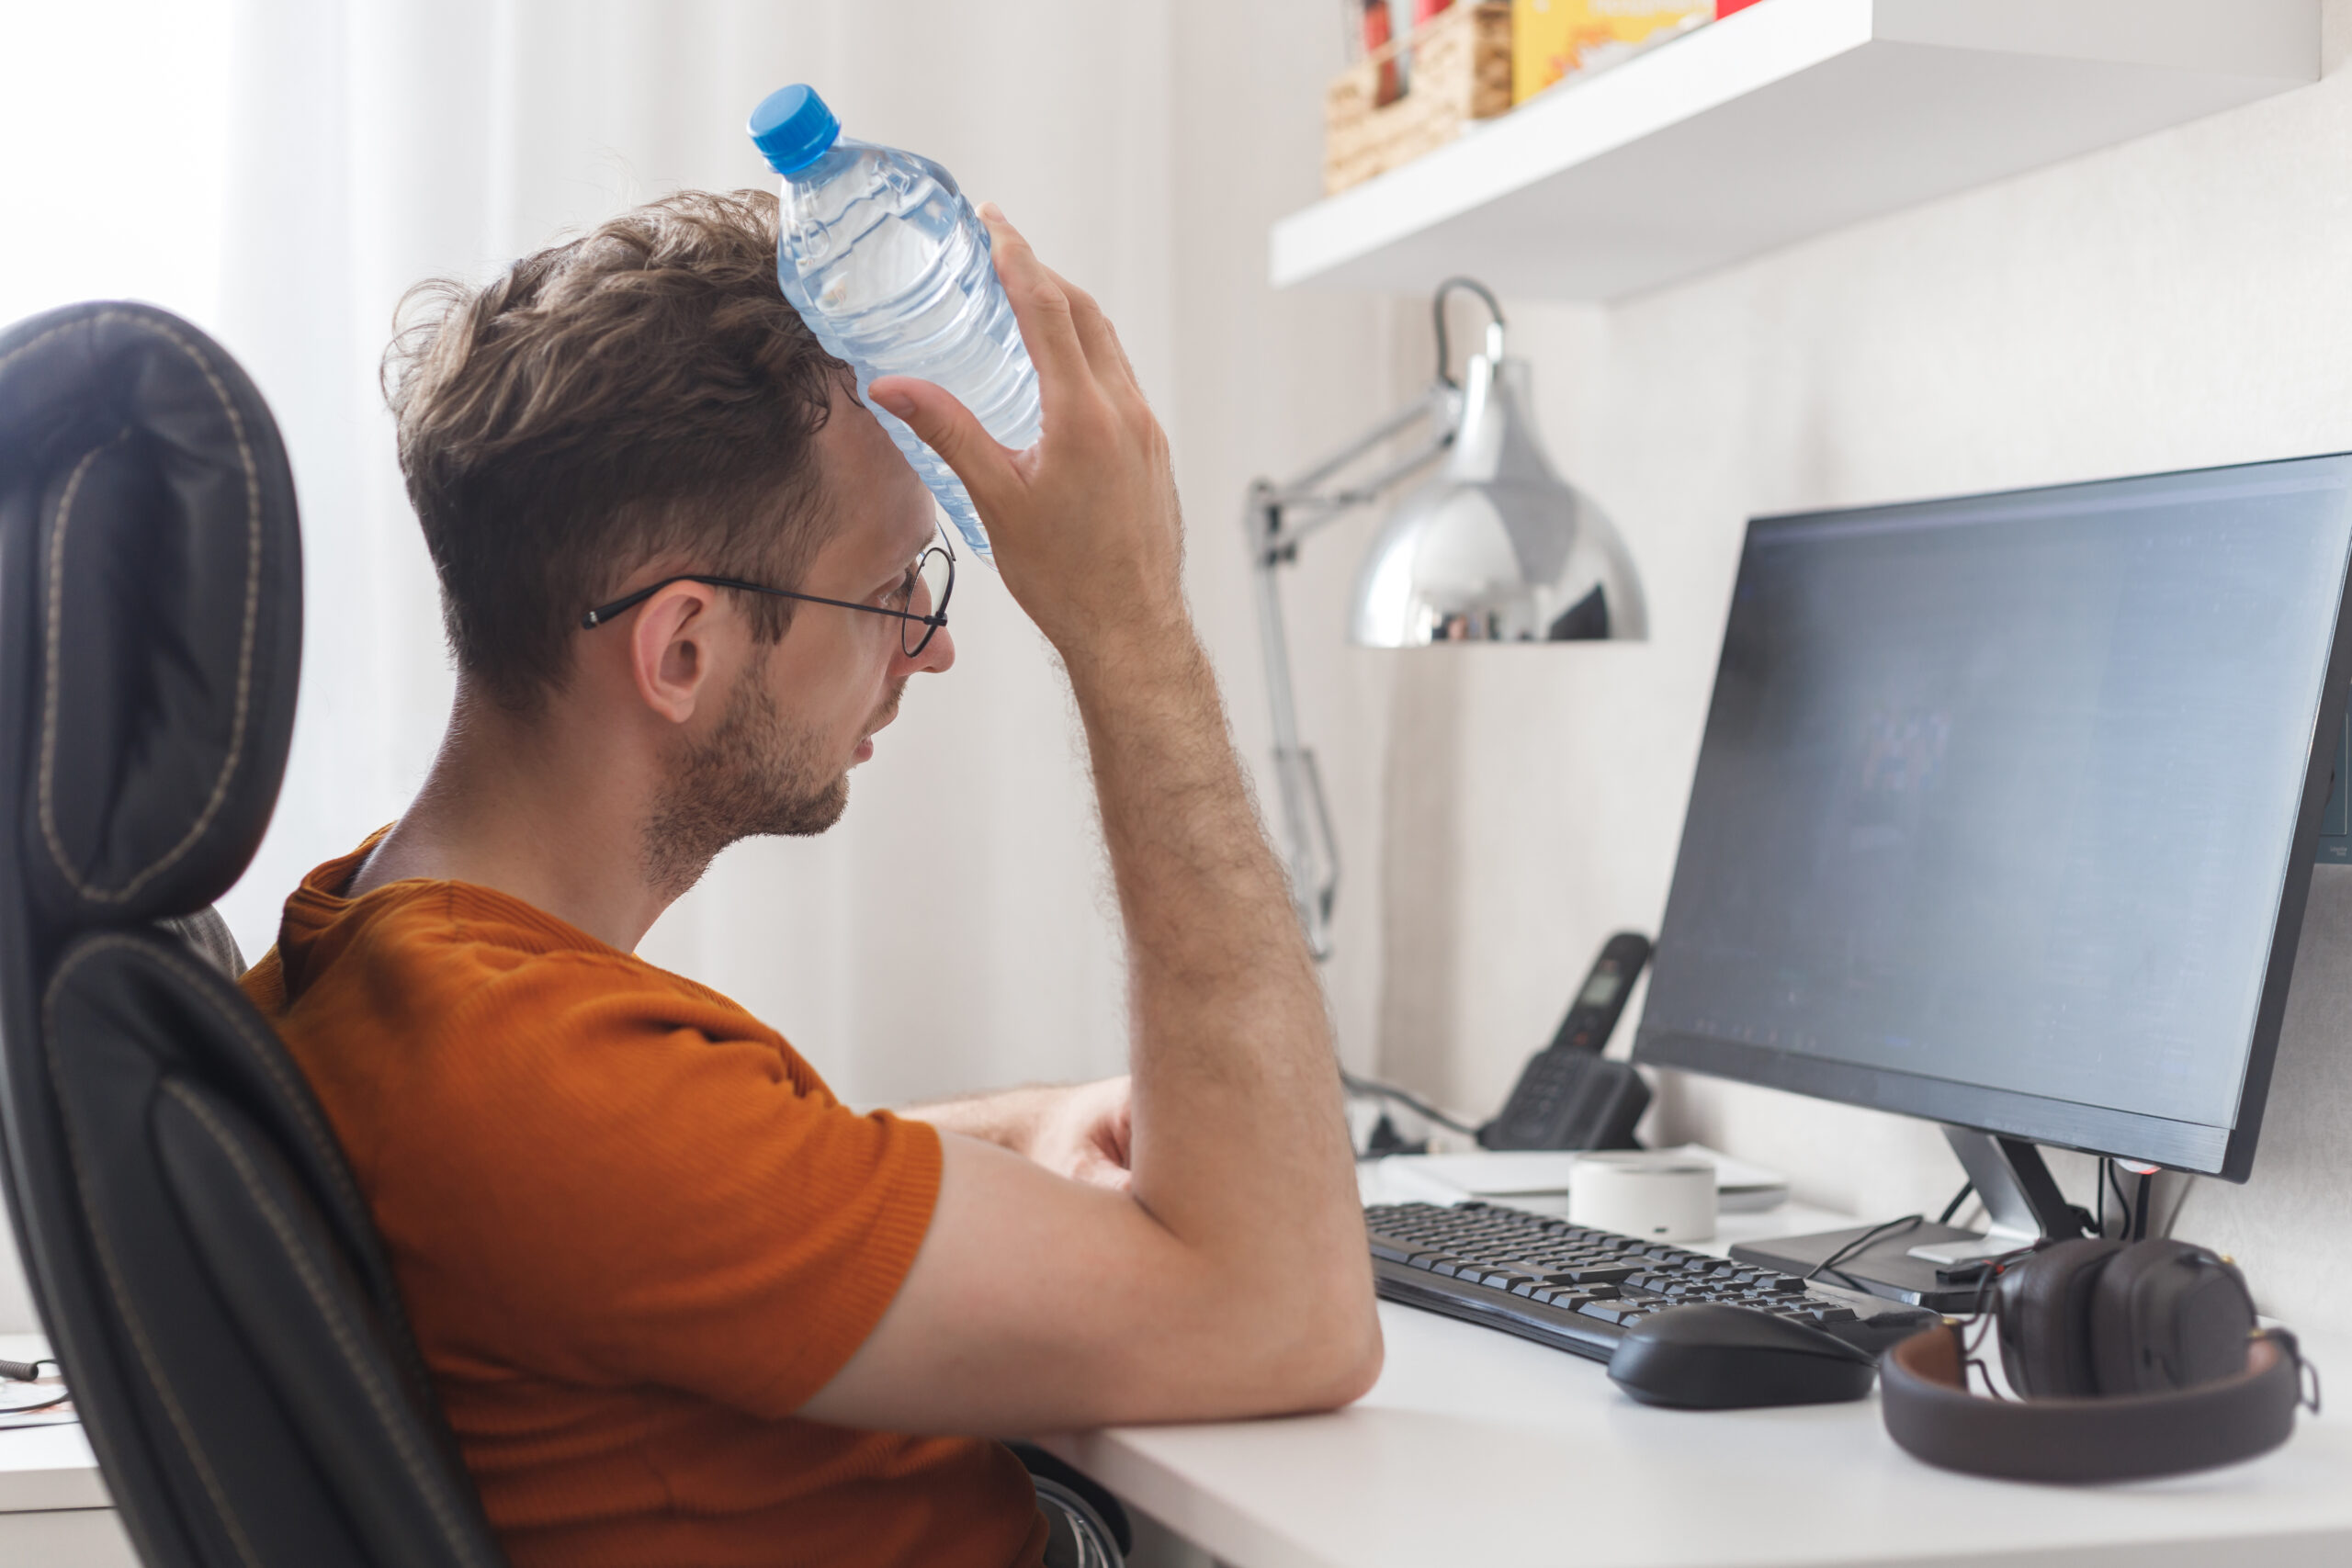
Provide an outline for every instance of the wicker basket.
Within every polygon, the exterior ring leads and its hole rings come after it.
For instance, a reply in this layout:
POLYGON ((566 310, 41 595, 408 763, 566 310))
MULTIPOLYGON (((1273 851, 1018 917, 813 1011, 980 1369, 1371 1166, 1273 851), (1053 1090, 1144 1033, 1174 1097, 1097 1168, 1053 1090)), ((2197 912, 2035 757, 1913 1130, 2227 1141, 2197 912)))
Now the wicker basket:
POLYGON ((1511 6, 1507 3, 1458 2, 1409 36, 1375 50, 1335 78, 1326 94, 1327 139, 1324 175, 1325 192, 1331 195, 1413 159, 1457 137, 1469 122, 1507 113, 1512 103, 1511 6), (1406 90, 1390 104, 1378 103, 1384 70, 1404 51, 1410 51, 1406 90))

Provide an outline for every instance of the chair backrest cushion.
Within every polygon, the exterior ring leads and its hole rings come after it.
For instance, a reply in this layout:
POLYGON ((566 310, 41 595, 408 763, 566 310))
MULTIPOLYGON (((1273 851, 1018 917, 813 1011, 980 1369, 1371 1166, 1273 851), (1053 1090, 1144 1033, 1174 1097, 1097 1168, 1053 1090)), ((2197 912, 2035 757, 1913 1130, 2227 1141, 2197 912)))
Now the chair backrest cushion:
POLYGON ((18 545, 5 569, 28 574, 33 687, 27 696, 31 769, 21 805, 27 884, 48 919, 74 927, 187 913, 211 902, 243 872, 275 804, 293 717, 300 650, 300 556, 290 472, 266 405, 234 361, 185 322, 152 307, 107 302, 40 315, 0 339, 0 527, 18 545))

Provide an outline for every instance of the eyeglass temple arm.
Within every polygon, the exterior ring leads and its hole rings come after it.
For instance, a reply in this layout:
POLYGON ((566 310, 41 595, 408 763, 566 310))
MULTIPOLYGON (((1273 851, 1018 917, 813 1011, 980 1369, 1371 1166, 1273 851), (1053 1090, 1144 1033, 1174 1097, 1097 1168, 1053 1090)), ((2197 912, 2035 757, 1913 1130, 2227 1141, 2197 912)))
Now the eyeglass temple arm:
POLYGON ((583 629, 594 629, 674 582, 686 581, 744 591, 784 599, 834 606, 871 614, 892 615, 938 629, 948 624, 944 609, 935 607, 932 613, 921 615, 766 586, 741 580, 697 574, 686 574, 666 579, 584 614, 580 624, 583 629))

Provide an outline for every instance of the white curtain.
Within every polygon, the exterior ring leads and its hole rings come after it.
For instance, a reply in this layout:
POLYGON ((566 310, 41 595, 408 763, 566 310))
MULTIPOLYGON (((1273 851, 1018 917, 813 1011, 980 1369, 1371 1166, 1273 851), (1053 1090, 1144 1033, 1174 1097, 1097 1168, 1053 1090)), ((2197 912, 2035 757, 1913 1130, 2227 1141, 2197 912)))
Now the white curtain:
MULTIPOLYGON (((1174 440, 1191 521, 1191 591, 1253 764, 1267 750, 1238 506, 1250 475, 1295 468, 1396 400, 1385 305, 1272 294, 1263 282, 1266 223, 1317 194, 1320 89, 1341 48, 1328 0, 1172 6, 1168 0, 143 0, 36 11, 33 0, 0 0, 0 130, 8 195, 0 321, 70 299, 131 294, 177 309, 217 334, 255 378, 283 426, 302 505, 307 592, 304 676, 290 771, 269 838, 223 908, 251 958, 273 941, 279 905, 300 874, 400 813, 431 759, 451 688, 431 570, 400 484, 376 370, 401 291, 427 276, 484 276, 515 256, 664 190, 768 184, 741 125, 760 96, 795 79, 818 84, 852 133, 939 157, 975 197, 999 200, 1055 265, 1103 300, 1174 440)), ((956 670, 917 682, 830 835, 740 845, 650 935, 644 955, 723 989, 786 1032, 853 1103, 892 1103, 1008 1083, 1109 1074, 1125 1064, 1121 964, 1077 728, 1049 653, 985 568, 958 581, 956 670)), ((1380 956, 1378 816, 1388 660, 1342 649, 1337 626, 1365 522, 1312 549, 1290 589, 1306 728, 1322 747, 1350 872, 1332 983, 1345 1048, 1361 1067, 1373 1061, 1380 956)), ((30 1323, 0 1265, 0 1330, 30 1323)))

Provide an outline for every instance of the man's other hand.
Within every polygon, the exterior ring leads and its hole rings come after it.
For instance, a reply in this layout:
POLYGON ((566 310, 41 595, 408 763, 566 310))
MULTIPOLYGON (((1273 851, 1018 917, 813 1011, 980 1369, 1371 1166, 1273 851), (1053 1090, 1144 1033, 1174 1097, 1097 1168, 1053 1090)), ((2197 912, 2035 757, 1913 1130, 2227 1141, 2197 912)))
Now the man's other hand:
POLYGON ((1047 1170, 1091 1185, 1125 1193, 1130 1187, 1130 1077, 1123 1075, 1112 1078, 1058 1089, 1040 1118, 1030 1146, 1023 1152, 1047 1170))

